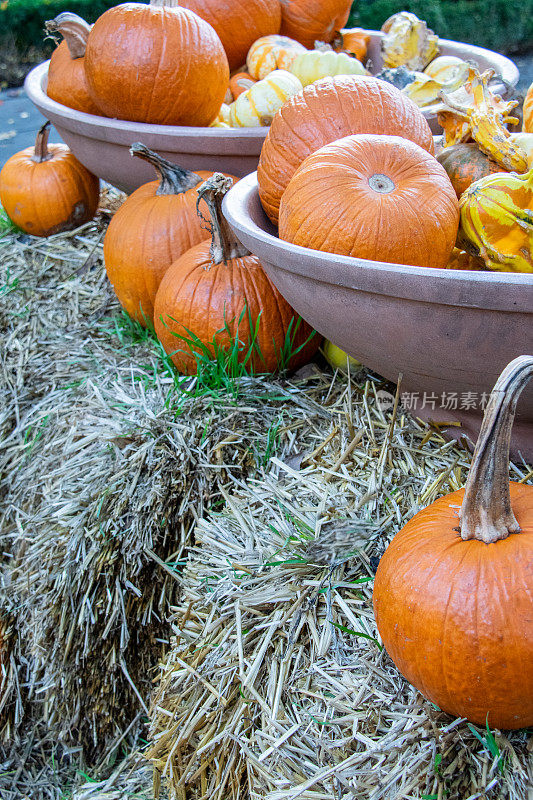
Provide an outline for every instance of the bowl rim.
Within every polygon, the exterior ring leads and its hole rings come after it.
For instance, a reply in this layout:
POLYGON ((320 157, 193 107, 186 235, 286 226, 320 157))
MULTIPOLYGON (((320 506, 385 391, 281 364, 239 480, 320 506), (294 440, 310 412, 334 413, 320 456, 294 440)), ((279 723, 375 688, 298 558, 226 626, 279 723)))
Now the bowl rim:
POLYGON ((223 202, 223 212, 238 238, 261 260, 262 258, 276 270, 280 269, 323 282, 339 285, 347 288, 447 305, 455 305, 482 309, 486 308, 533 313, 533 274, 466 270, 451 270, 372 261, 318 251, 283 241, 255 223, 246 210, 250 203, 260 204, 256 171, 244 177, 230 189, 223 202), (282 264, 272 262, 268 252, 273 249, 279 253, 282 264))
MULTIPOLYGON (((98 138, 94 132, 105 130, 105 140, 114 141, 110 134, 115 134, 114 142, 124 143, 130 138, 133 131, 137 131, 139 136, 159 136, 163 138, 192 138, 233 142, 244 139, 264 140, 268 127, 246 128, 219 128, 160 125, 109 118, 74 110, 49 98, 44 88, 50 60, 35 66, 28 74, 24 82, 24 88, 29 97, 44 115, 60 119, 64 128, 78 133, 83 128, 83 134, 92 138, 98 138)), ((498 93, 505 91, 507 87, 516 85, 519 78, 519 70, 512 60, 496 52, 475 45, 439 38, 439 45, 447 51, 444 55, 459 55, 467 60, 475 60, 476 56, 492 61, 499 70, 499 74, 504 82, 494 84, 491 88, 498 93), (470 50, 467 58, 463 53, 465 46, 470 50)), ((419 108, 426 117, 433 118, 444 106, 442 101, 419 108)), ((384 35, 382 31, 367 29, 371 37, 381 39, 384 35)))

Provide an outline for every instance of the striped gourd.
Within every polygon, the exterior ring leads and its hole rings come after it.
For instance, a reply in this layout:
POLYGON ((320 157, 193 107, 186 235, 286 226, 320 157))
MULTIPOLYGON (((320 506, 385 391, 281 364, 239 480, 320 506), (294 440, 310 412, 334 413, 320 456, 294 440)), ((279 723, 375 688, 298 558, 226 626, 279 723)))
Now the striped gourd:
POLYGON ((286 36, 272 34, 260 38, 253 44, 248 53, 246 62, 248 71, 253 78, 260 81, 273 71, 279 69, 287 70, 294 59, 300 53, 307 52, 305 47, 298 42, 286 36))
POLYGON ((257 82, 249 89, 240 95, 230 106, 229 122, 231 127, 258 127, 270 125, 274 116, 288 98, 302 90, 302 85, 298 78, 285 70, 275 70, 264 79, 257 82))

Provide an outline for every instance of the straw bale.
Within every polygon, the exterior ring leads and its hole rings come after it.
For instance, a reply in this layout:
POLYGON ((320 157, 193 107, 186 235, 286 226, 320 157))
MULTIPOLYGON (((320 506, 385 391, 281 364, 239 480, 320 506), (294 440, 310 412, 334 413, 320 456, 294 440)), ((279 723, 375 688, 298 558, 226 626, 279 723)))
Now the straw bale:
MULTIPOLYGON (((329 400, 330 421, 318 429, 300 431, 293 448, 302 455, 300 464, 274 457, 266 474, 235 482, 222 513, 208 515, 197 524, 184 575, 183 594, 173 613, 174 639, 156 687, 151 710, 151 746, 148 753, 174 800, 326 800, 414 798, 506 798, 524 800, 533 781, 532 742, 527 731, 494 735, 499 754, 494 755, 466 723, 440 712, 401 677, 379 642, 371 606, 372 580, 379 557, 392 536, 417 509, 463 484, 470 455, 397 411, 384 415, 374 400, 374 382, 359 383, 359 393, 346 393, 342 380, 334 381, 329 400)), ((526 465, 513 466, 514 478, 532 478, 526 465)))

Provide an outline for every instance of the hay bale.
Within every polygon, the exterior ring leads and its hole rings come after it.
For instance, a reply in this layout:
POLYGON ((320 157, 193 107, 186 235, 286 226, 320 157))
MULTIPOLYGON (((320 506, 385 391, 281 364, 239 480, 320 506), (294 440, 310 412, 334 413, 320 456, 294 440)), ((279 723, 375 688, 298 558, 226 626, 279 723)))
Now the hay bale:
MULTIPOLYGON (((248 800, 325 800, 360 797, 377 800, 395 797, 495 797, 516 800, 526 797, 533 774, 527 731, 496 735, 497 757, 475 737, 485 733, 438 711, 401 677, 379 642, 371 605, 372 579, 379 556, 394 533, 421 507, 464 483, 469 454, 399 413, 385 418, 373 399, 374 385, 368 380, 354 403, 340 380, 330 393, 330 420, 318 430, 302 432, 294 447, 304 455, 303 466, 273 458, 273 468, 267 475, 235 484, 222 513, 200 520, 184 574, 183 595, 173 617, 174 641, 160 674, 151 709, 151 746, 147 754, 163 778, 173 799, 248 800), (319 451, 306 462, 304 454, 319 451)), ((514 473, 525 477, 528 472, 515 467, 514 473)))

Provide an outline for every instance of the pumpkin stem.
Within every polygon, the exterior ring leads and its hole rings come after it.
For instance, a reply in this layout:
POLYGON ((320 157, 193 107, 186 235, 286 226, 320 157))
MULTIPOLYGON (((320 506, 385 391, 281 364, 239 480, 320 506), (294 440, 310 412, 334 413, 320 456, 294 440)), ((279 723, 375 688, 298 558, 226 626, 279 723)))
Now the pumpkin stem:
POLYGON ((66 42, 72 59, 82 58, 85 54, 87 40, 91 27, 85 20, 76 14, 71 12, 63 12, 53 19, 45 22, 45 29, 47 34, 58 32, 66 42))
POLYGON ((180 0, 150 0, 149 3, 150 6, 176 8, 180 6, 180 0))
POLYGON ((34 154, 32 157, 32 161, 39 163, 49 160, 54 156, 48 149, 48 142, 51 124, 50 121, 46 121, 44 125, 39 130, 37 134, 34 149, 34 154))
POLYGON ((533 373, 533 356, 520 356, 507 365, 499 377, 491 393, 485 412, 467 480, 464 497, 460 512, 461 536, 464 540, 477 539, 486 543, 492 543, 505 538, 512 533, 520 533, 520 528, 511 507, 509 479, 509 452, 512 426, 519 396, 533 373))
POLYGON ((202 180, 197 174, 191 171, 174 164, 162 157, 139 142, 135 142, 130 149, 130 154, 149 162, 155 169, 158 175, 160 183, 156 193, 158 195, 173 195, 183 193, 192 188, 196 187, 202 180))
POLYGON ((231 259, 243 257, 249 255, 249 251, 241 244, 234 234, 222 212, 222 200, 233 184, 233 179, 220 173, 215 173, 197 189, 198 197, 196 205, 199 216, 206 222, 212 237, 210 252, 213 264, 227 263, 231 259), (202 199, 207 203, 211 220, 206 220, 199 210, 199 204, 202 199))

